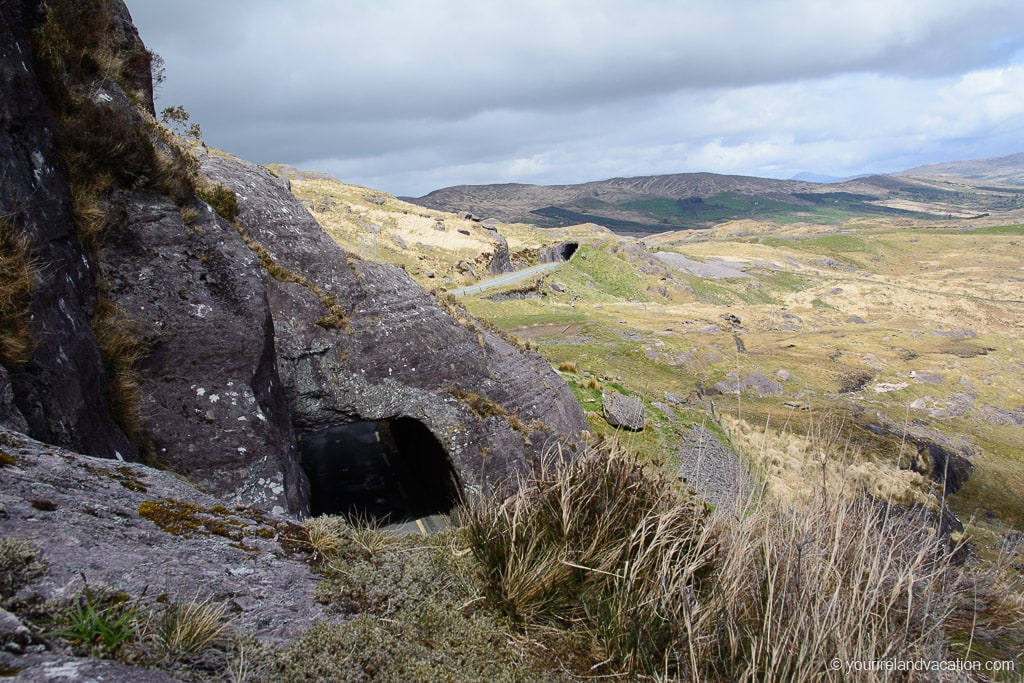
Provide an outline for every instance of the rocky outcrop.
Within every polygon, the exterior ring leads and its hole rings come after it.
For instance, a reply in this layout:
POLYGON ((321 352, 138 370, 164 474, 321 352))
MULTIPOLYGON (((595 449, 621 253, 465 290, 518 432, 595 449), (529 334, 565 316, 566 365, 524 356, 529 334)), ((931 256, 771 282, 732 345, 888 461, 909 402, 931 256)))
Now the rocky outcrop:
POLYGON ((203 158, 203 170, 231 189, 202 188, 226 219, 196 198, 188 163, 153 122, 148 56, 122 3, 56 3, 65 21, 78 16, 85 24, 58 28, 52 45, 71 35, 86 56, 78 61, 33 60, 32 32, 44 16, 35 0, 3 3, 0 69, 5 96, 0 103, 0 161, 3 165, 0 211, 16 233, 29 239, 31 260, 41 265, 28 310, 37 348, 27 363, 10 363, 0 371, 0 422, 38 439, 82 453, 131 461, 143 459, 177 472, 211 494, 301 516, 308 510, 308 484, 296 461, 296 434, 354 421, 409 417, 423 423, 444 447, 464 486, 510 481, 557 443, 571 443, 587 425, 570 390, 536 353, 522 351, 478 324, 452 304, 441 305, 397 268, 360 262, 338 248, 277 178, 255 165, 217 156, 203 158), (70 103, 83 115, 57 133, 51 109, 70 103), (113 51, 118 73, 106 73, 89 50, 113 51), (112 354, 96 338, 99 324, 126 353, 112 354), (83 246, 83 221, 95 223, 98 231, 83 246), (88 174, 93 170, 106 174, 103 184, 88 174))
POLYGON ((89 323, 97 304, 94 267, 86 257, 73 223, 67 179, 57 152, 56 122, 33 59, 32 32, 44 19, 39 3, 32 0, 13 0, 0 4, 0 79, 3 95, 0 106, 0 217, 29 243, 29 258, 37 267, 38 286, 33 289, 28 311, 35 348, 28 362, 8 369, 0 378, 6 386, 0 389, 0 415, 10 416, 7 424, 24 426, 33 437, 92 455, 137 459, 139 454, 110 415, 109 389, 99 349, 89 323))
POLYGON ((514 272, 515 268, 512 264, 507 240, 502 236, 495 232, 493 236, 496 243, 495 249, 488 266, 489 272, 493 275, 497 275, 514 272))
POLYGON ((522 350, 484 328, 451 303, 444 307, 398 267, 361 261, 341 250, 289 193, 286 187, 266 170, 240 160, 211 155, 202 158, 202 172, 238 194, 238 223, 272 267, 264 277, 274 322, 279 371, 291 406, 293 423, 299 432, 313 432, 346 423, 408 417, 423 423, 446 450, 464 486, 500 485, 523 473, 559 442, 572 443, 587 426, 583 413, 568 387, 536 352, 522 350), (326 325, 323 317, 340 314, 345 318, 326 325))
POLYGON ((274 328, 258 258, 242 241, 235 228, 198 200, 185 210, 195 215, 186 223, 179 208, 165 196, 151 192, 137 192, 124 197, 125 217, 117 237, 102 250, 100 260, 108 297, 118 308, 122 323, 146 352, 139 363, 139 413, 144 431, 152 441, 156 463, 187 476, 203 488, 269 509, 301 513, 308 509, 308 487, 298 467, 289 405, 277 372, 274 328))
POLYGON ((719 513, 728 516, 735 514, 747 500, 753 483, 742 461, 732 448, 725 445, 709 430, 697 425, 692 425, 688 428, 680 431, 680 447, 677 452, 679 463, 678 474, 686 486, 696 491, 700 498, 713 505, 719 513))
POLYGON ((540 249, 538 257, 538 261, 542 263, 549 263, 566 262, 574 255, 578 248, 578 243, 574 242, 564 242, 540 249))

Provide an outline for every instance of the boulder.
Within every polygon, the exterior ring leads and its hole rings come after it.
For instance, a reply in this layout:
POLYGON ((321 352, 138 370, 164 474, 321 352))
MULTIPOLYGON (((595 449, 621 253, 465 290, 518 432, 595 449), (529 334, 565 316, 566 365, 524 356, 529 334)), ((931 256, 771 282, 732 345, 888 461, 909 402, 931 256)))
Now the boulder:
POLYGON ((616 391, 609 390, 602 393, 602 404, 604 417, 611 426, 632 431, 642 431, 644 427, 644 407, 641 399, 630 397, 616 391))
POLYGON ((457 266, 459 271, 469 275, 474 278, 478 277, 476 271, 471 264, 467 261, 464 260, 459 262, 457 266))
POLYGON ((497 275, 514 272, 515 268, 511 262, 509 249, 507 241, 504 237, 494 232, 493 238, 495 245, 495 249, 488 265, 488 271, 493 275, 497 275))

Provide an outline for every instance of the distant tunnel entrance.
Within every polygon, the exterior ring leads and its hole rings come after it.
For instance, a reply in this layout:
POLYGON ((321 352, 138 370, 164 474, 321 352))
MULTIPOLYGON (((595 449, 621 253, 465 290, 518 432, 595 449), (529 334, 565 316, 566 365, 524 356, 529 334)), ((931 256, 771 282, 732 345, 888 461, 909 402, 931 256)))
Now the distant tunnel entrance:
POLYGON ((459 500, 459 485, 446 451, 424 424, 412 418, 403 417, 375 422, 357 422, 303 435, 298 442, 301 464, 309 479, 311 487, 311 511, 313 515, 344 515, 352 520, 368 518, 385 523, 397 523, 450 512, 459 500))
POLYGON ((578 249, 579 245, 577 242, 564 242, 542 249, 540 252, 538 260, 543 263, 562 262, 568 262, 578 249))

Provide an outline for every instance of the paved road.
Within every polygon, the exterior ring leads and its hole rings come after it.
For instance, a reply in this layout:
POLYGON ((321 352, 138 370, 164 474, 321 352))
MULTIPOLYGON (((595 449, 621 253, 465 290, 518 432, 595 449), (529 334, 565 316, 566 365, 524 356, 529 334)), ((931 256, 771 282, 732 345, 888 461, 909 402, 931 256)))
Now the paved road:
POLYGON ((478 293, 491 288, 515 283, 526 279, 535 274, 554 269, 561 265, 563 262, 555 262, 551 263, 544 263, 517 271, 512 273, 504 274, 483 282, 463 288, 450 291, 452 295, 458 296, 478 293))

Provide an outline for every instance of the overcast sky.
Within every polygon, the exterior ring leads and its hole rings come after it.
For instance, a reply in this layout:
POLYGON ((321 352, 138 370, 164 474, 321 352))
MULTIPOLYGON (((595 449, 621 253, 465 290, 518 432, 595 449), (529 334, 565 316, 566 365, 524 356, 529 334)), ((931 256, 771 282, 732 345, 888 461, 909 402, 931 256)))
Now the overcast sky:
POLYGON ((840 176, 899 170, 926 163, 1024 152, 1024 1, 1013 0, 126 0, 145 43, 166 60, 166 81, 158 94, 157 109, 181 103, 202 127, 206 143, 258 163, 285 163, 331 173, 341 179, 399 195, 418 196, 449 185, 512 182, 559 184, 626 176, 699 171, 787 178, 804 171, 840 176))

